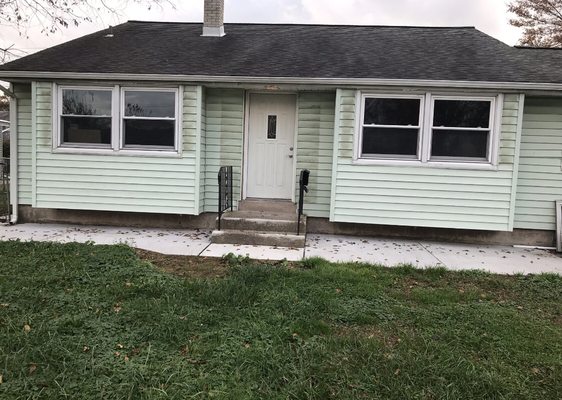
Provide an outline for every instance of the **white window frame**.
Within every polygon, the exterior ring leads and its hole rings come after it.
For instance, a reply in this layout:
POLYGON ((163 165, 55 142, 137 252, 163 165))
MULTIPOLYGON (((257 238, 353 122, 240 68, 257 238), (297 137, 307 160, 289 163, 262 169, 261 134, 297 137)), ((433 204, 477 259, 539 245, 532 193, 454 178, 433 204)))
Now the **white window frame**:
POLYGON ((115 87, 107 86, 87 86, 65 85, 56 86, 54 104, 55 115, 53 117, 53 131, 55 134, 53 135, 54 141, 53 145, 55 149, 86 149, 102 151, 112 151, 115 137, 116 120, 118 106, 116 103, 116 91, 115 87), (111 116, 111 143, 108 145, 104 144, 86 143, 65 143, 62 130, 61 118, 63 117, 63 90, 103 91, 111 92, 111 116))
POLYGON ((89 154, 131 156, 166 157, 176 158, 181 157, 182 130, 183 86, 163 87, 132 87, 116 85, 112 86, 91 84, 85 85, 60 84, 52 83, 52 127, 53 131, 52 140, 52 153, 89 154), (155 91, 175 91, 175 109, 176 115, 174 148, 168 147, 138 146, 125 148, 121 147, 123 134, 121 114, 124 100, 123 89, 130 90, 155 91), (77 90, 112 90, 112 121, 111 146, 83 143, 63 143, 62 128, 60 121, 62 113, 62 93, 64 89, 77 90))
POLYGON ((358 142, 356 150, 356 158, 364 160, 392 160, 415 161, 419 161, 421 158, 422 146, 422 136, 424 124, 424 110, 425 96, 423 95, 376 94, 368 93, 362 93, 360 98, 361 104, 358 123, 359 125, 359 129, 358 142), (365 127, 380 128, 391 128, 398 129, 402 128, 409 129, 418 129, 418 137, 416 155, 411 156, 407 155, 378 154, 366 155, 362 155, 363 141, 363 131, 365 127), (406 125, 390 125, 368 124, 364 124, 365 108, 366 99, 412 99, 420 101, 419 117, 418 126, 406 125))
POLYGON ((496 131, 494 124, 495 118, 497 97, 485 96, 463 96, 441 95, 431 95, 430 104, 430 111, 431 121, 427 130, 428 140, 428 146, 427 156, 428 162, 459 162, 463 163, 488 164, 492 164, 492 156, 494 145, 494 131, 496 131), (490 102, 490 112, 488 124, 488 128, 453 127, 434 127, 434 119, 435 101, 439 100, 452 101, 481 101, 490 102), (488 132, 487 149, 485 158, 460 157, 434 156, 431 155, 433 135, 433 130, 477 131, 488 132))
POLYGON ((427 92, 423 94, 404 94, 376 92, 365 92, 357 91, 356 102, 359 106, 359 110, 356 114, 354 142, 354 151, 353 164, 374 164, 403 166, 412 165, 424 167, 430 167, 462 169, 490 169, 497 170, 500 140, 503 100, 503 94, 487 94, 437 93, 427 92), (366 156, 362 156, 362 147, 365 98, 417 98, 423 97, 421 104, 423 119, 420 119, 419 144, 418 158, 406 157, 366 156), (454 157, 434 157, 430 160, 431 148, 434 101, 435 99, 458 100, 483 100, 491 102, 489 135, 487 156, 487 160, 479 159, 454 157))
POLYGON ((130 151, 146 151, 169 152, 173 152, 177 153, 179 148, 180 128, 180 113, 179 88, 137 87, 121 87, 120 92, 120 102, 119 125, 120 134, 119 139, 119 150, 127 152, 130 151), (125 145, 125 134, 124 123, 126 119, 135 120, 151 120, 174 121, 174 147, 164 146, 140 145, 125 145), (175 109, 175 118, 163 117, 143 117, 125 116, 125 92, 133 92, 131 91, 152 92, 165 92, 174 93, 175 109))

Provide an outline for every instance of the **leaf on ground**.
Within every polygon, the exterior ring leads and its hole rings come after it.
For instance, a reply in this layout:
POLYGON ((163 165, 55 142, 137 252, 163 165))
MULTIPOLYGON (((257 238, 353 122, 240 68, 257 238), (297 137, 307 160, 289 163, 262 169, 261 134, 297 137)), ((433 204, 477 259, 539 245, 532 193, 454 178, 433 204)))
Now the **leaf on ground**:
POLYGON ((26 324, 25 324, 23 328, 23 329, 25 333, 29 333, 31 330, 31 329, 30 325, 26 324))
POLYGON ((36 370, 37 369, 37 365, 35 363, 31 363, 29 367, 29 373, 30 375, 34 373, 36 370))

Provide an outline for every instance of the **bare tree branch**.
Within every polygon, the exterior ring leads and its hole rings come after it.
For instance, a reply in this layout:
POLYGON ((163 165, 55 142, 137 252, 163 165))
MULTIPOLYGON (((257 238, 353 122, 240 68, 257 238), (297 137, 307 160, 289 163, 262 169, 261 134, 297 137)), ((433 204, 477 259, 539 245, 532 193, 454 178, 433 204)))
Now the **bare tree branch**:
POLYGON ((514 15, 514 18, 510 19, 510 24, 516 27, 523 28, 523 36, 520 40, 520 45, 525 45, 539 47, 562 47, 562 0, 512 0, 508 6, 508 11, 514 15))
MULTIPOLYGON (((150 11, 154 5, 161 8, 165 5, 173 6, 173 0, 0 0, 0 26, 15 28, 21 36, 27 36, 27 32, 30 27, 40 27, 41 33, 47 35, 62 31, 70 26, 77 26, 82 23, 97 20, 103 22, 108 16, 118 20, 122 17, 121 13, 127 5, 134 4, 147 7, 150 11)), ((16 49, 12 46, 5 48, 0 48, 0 63, 22 56, 26 53, 16 49)))

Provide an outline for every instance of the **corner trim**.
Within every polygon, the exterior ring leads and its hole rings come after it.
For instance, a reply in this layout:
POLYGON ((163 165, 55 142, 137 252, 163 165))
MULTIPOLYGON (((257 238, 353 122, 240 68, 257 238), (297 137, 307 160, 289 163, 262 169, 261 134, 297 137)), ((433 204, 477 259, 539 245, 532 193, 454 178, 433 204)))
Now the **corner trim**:
MULTIPOLYGON (((203 110, 202 95, 202 86, 198 85, 196 88, 196 106, 197 112, 196 116, 195 161, 195 168, 194 209, 194 214, 199 215, 201 211, 200 207, 201 173, 201 161, 202 123, 202 114, 203 110)), ((182 101, 184 97, 184 86, 181 85, 182 101)), ((182 119, 182 139, 184 128, 182 119)), ((183 100, 182 102, 182 116, 183 114, 183 100)), ((182 148, 183 146, 183 139, 182 141, 182 148)))
MULTIPOLYGON (((332 222, 334 221, 335 213, 335 201, 337 182, 338 159, 339 147, 340 125, 341 101, 341 89, 338 88, 336 92, 335 107, 334 134, 333 144, 332 165, 331 183, 330 202, 330 206, 329 221, 332 222)), ((357 104, 355 104, 355 112, 356 108, 357 104)))
POLYGON ((31 201, 33 207, 37 207, 37 82, 33 80, 31 87, 31 117, 32 121, 31 132, 31 149, 32 153, 31 156, 32 167, 31 174, 31 193, 32 197, 31 201))
POLYGON ((11 225, 17 223, 18 219, 19 200, 18 159, 18 139, 19 141, 18 128, 19 123, 18 118, 18 100, 15 94, 15 87, 10 83, 10 89, 13 94, 10 98, 10 119, 11 123, 10 130, 10 160, 11 164, 10 167, 11 171, 10 188, 10 202, 12 206, 12 213, 10 221, 11 225))
POLYGON ((514 159, 513 165, 512 182, 510 204, 510 210, 508 226, 509 232, 513 231, 515 222, 515 213, 518 184, 518 177, 522 136, 522 129, 525 98, 525 94, 520 94, 519 97, 517 126, 516 133, 516 139, 514 159))

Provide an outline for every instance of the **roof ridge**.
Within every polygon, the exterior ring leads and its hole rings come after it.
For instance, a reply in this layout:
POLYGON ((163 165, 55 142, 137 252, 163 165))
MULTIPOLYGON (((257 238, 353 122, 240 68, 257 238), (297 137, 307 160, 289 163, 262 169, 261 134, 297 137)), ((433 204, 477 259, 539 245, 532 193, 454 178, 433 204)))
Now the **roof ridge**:
POLYGON ((523 46, 517 45, 513 47, 517 48, 515 49, 528 50, 562 50, 562 47, 556 47, 536 46, 523 46))
MULTIPOLYGON (((416 25, 387 25, 377 24, 373 25, 361 24, 345 24, 301 23, 262 22, 225 22, 225 25, 247 25, 261 26, 265 25, 272 26, 300 26, 323 27, 363 27, 367 28, 370 27, 393 28, 413 28, 436 29, 476 29, 475 26, 462 25, 456 26, 438 26, 416 25)), ((181 21, 157 21, 135 20, 128 20, 127 23, 165 24, 203 25, 203 22, 197 22, 191 21, 187 22, 181 21)))

